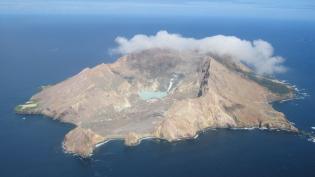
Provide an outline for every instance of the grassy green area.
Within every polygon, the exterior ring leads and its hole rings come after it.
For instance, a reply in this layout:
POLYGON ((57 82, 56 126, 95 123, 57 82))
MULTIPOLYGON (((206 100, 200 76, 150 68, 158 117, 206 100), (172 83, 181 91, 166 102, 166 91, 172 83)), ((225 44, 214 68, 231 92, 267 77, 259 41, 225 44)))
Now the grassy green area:
POLYGON ((258 76, 253 73, 245 73, 246 76, 250 79, 265 87, 271 91, 272 92, 281 95, 285 95, 291 93, 293 91, 292 88, 285 84, 278 82, 274 81, 271 79, 264 77, 258 76))
POLYGON ((23 110, 21 105, 19 105, 15 107, 15 112, 21 112, 23 110))
POLYGON ((275 81, 270 78, 266 77, 263 77, 258 75, 253 72, 247 72, 241 69, 233 63, 232 63, 228 60, 223 58, 218 60, 216 61, 218 61, 222 64, 230 69, 243 74, 243 75, 249 79, 254 81, 259 84, 265 87, 271 91, 272 92, 281 95, 285 95, 293 92, 294 91, 292 88, 285 84, 275 81))
POLYGON ((31 100, 29 101, 28 101, 24 104, 19 105, 15 107, 15 111, 17 112, 21 112, 29 110, 37 107, 39 105, 35 102, 37 101, 31 100))

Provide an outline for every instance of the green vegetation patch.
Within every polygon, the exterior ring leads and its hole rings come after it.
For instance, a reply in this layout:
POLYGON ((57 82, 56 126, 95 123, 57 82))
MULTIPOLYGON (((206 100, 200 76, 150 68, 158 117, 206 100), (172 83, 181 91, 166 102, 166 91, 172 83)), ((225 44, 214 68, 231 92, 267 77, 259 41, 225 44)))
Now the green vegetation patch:
POLYGON ((271 79, 255 75, 256 74, 250 73, 248 73, 246 74, 248 78, 254 81, 270 90, 272 92, 280 95, 284 95, 288 94, 292 92, 292 88, 285 84, 280 82, 274 81, 271 79))
POLYGON ((24 104, 19 105, 15 107, 15 111, 17 112, 21 112, 33 109, 37 107, 38 105, 39 104, 35 101, 33 100, 29 100, 31 101, 28 101, 24 104))

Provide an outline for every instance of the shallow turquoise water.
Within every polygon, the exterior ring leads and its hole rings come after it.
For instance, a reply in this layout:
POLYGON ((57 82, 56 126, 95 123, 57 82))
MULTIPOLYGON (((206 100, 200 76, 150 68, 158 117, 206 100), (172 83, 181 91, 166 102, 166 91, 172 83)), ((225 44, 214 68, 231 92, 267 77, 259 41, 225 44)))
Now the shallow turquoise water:
POLYGON ((167 92, 157 91, 141 91, 137 94, 139 94, 140 98, 144 100, 155 99, 161 99, 165 97, 166 95, 167 97, 167 92))

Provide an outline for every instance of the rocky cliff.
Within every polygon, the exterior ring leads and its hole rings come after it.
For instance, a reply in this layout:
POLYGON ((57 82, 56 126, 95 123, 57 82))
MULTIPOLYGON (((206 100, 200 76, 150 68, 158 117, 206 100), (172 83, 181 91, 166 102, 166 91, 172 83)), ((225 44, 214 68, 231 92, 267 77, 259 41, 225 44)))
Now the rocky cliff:
POLYGON ((141 139, 146 137, 159 138, 171 141, 195 136, 199 131, 208 128, 243 128, 252 127, 268 129, 278 129, 295 132, 299 131, 285 118, 284 114, 273 109, 270 103, 274 101, 288 98, 293 96, 293 91, 290 87, 272 79, 256 75, 252 70, 241 63, 230 59, 214 58, 209 55, 201 54, 192 51, 182 52, 166 49, 150 49, 127 55, 120 58, 113 64, 101 64, 93 68, 86 68, 76 75, 52 86, 46 87, 24 104, 17 106, 16 112, 26 114, 42 114, 64 122, 75 124, 77 127, 69 132, 63 142, 65 150, 85 157, 90 155, 97 144, 112 139, 124 139, 126 145, 137 145, 141 139))

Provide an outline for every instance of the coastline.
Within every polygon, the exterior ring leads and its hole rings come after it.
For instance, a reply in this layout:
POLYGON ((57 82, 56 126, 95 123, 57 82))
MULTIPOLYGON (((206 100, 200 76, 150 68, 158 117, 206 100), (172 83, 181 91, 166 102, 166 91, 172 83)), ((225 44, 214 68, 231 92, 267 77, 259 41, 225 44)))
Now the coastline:
MULTIPOLYGON (((301 133, 297 128, 296 131, 292 129, 283 129, 279 128, 265 127, 254 126, 252 127, 219 127, 213 128, 215 127, 209 127, 199 130, 192 136, 183 137, 179 138, 172 139, 170 140, 159 137, 153 136, 145 136, 138 139, 136 139, 136 143, 132 144, 128 144, 124 143, 126 147, 127 146, 136 146, 140 144, 143 140, 159 140, 166 141, 170 143, 187 140, 196 139, 199 137, 200 133, 203 133, 209 131, 214 131, 222 129, 242 131, 246 130, 247 131, 253 130, 272 131, 282 131, 286 132, 300 135, 304 135, 302 131, 301 133)), ((93 145, 93 149, 88 155, 84 155, 76 152, 74 152, 66 148, 65 143, 65 138, 62 144, 62 148, 65 154, 72 154, 76 156, 79 156, 83 158, 88 158, 92 156, 93 156, 93 154, 94 150, 111 141, 114 141, 121 140, 126 142, 126 138, 122 137, 112 138, 107 139, 106 137, 101 137, 105 139, 104 140, 93 145)), ((77 125, 71 122, 67 122, 60 118, 55 118, 55 117, 36 112, 21 111, 19 112, 16 111, 17 114, 24 115, 40 115, 52 120, 58 120, 58 122, 63 123, 69 124, 75 127, 70 130, 67 134, 78 127, 77 125)), ((308 136, 310 141, 315 141, 314 137, 308 136)), ((294 123, 288 121, 288 123, 294 127, 294 123)), ((289 100, 292 101, 296 100, 296 96, 289 100)), ((276 101, 272 101, 274 102, 278 102, 282 103, 280 99, 276 101)))
MULTIPOLYGON (((18 105, 15 111, 19 114, 38 114, 46 116, 58 121, 72 124, 77 126, 66 134, 62 146, 65 151, 71 153, 78 154, 83 157, 87 157, 93 155, 93 150, 112 140, 124 140, 126 146, 134 146, 140 144, 142 140, 151 139, 158 139, 173 142, 189 139, 197 139, 200 133, 212 129, 252 130, 254 129, 283 131, 299 133, 298 129, 286 119, 284 114, 273 110, 271 107, 273 102, 280 102, 297 98, 297 88, 287 83, 278 81, 271 80, 266 78, 267 84, 261 85, 258 83, 236 74, 214 59, 210 58, 207 62, 202 64, 205 68, 201 74, 208 77, 202 77, 200 86, 196 90, 203 90, 203 94, 208 97, 204 97, 193 99, 187 98, 186 101, 178 101, 172 109, 168 112, 171 116, 167 117, 166 121, 154 127, 148 131, 143 132, 131 129, 127 131, 120 131, 112 130, 112 134, 105 133, 92 127, 81 127, 81 120, 74 119, 78 116, 80 104, 76 102, 65 109, 59 109, 59 112, 49 107, 41 107, 41 101, 51 98, 51 95, 58 93, 59 86, 65 89, 65 94, 73 90, 67 88, 72 88, 72 83, 76 83, 87 77, 97 78, 105 76, 103 72, 108 73, 113 77, 121 77, 116 75, 113 69, 119 66, 119 61, 112 65, 102 64, 97 66, 87 71, 85 70, 57 85, 34 95, 26 104, 18 105), (253 117, 256 119, 251 119, 238 120, 232 118, 233 112, 243 108, 241 103, 237 103, 243 98, 239 98, 243 91, 237 88, 231 83, 230 90, 239 90, 232 95, 233 99, 238 99, 234 102, 230 103, 227 98, 223 97, 219 91, 207 94, 209 87, 203 84, 212 81, 212 86, 216 86, 216 84, 221 84, 222 89, 224 88, 220 80, 211 80, 210 75, 218 76, 224 73, 229 79, 234 82, 239 81, 244 82, 249 92, 253 88, 257 88, 263 96, 256 96, 256 92, 250 93, 260 102, 255 108, 260 108, 265 110, 264 114, 256 116, 252 116, 250 112, 260 112, 257 110, 248 109, 249 113, 242 117, 253 117), (209 116, 209 114, 202 114, 202 107, 199 105, 209 105, 209 98, 216 103, 214 109, 209 112, 215 116, 209 116), (270 83, 277 83, 275 88, 282 87, 286 92, 279 92, 275 93, 270 90, 270 83), (200 109, 200 112, 195 112, 196 109, 200 109), (198 117, 204 118, 197 121, 198 117), (176 113, 181 110, 181 114, 176 113), (51 90, 56 92, 49 93, 51 90), (262 102, 265 106, 261 107, 262 102), (212 64, 210 68, 210 60, 212 64), (189 111, 192 113, 190 116, 189 111)), ((122 109, 129 106, 125 100, 120 101, 120 97, 115 97, 118 93, 105 93, 117 99, 116 102, 110 102, 110 104, 121 104, 122 109)), ((55 107, 59 108, 60 103, 64 103, 60 97, 58 102, 47 102, 50 104, 54 103, 55 107)), ((123 80, 122 89, 129 89, 127 81, 123 80)), ((82 90, 75 87, 77 91, 75 96, 80 96, 82 90)), ((242 102, 250 107, 253 102, 247 101, 242 102)), ((94 82, 86 88, 88 90, 96 84, 94 82)), ((104 90, 95 90, 102 94, 104 90)), ((203 110, 211 109, 207 107, 203 110)), ((217 88, 211 88, 215 91, 217 88)), ((91 109, 82 109, 86 111, 91 109)), ((195 79, 198 79, 197 74, 195 79)), ((105 106, 108 103, 104 102, 105 106)))
MULTIPOLYGON (((258 127, 240 127, 220 128, 214 128, 210 127, 198 131, 194 136, 190 136, 179 138, 178 138, 171 140, 164 139, 159 137, 151 136, 146 136, 138 139, 136 144, 129 145, 125 143, 124 142, 124 146, 130 146, 128 147, 137 146, 143 141, 146 140, 152 141, 156 140, 163 141, 170 143, 175 143, 181 141, 197 139, 200 135, 201 134, 210 131, 224 130, 241 131, 248 131, 255 130, 271 132, 278 132, 280 131, 285 132, 289 134, 293 134, 298 135, 301 133, 298 131, 291 131, 283 129, 276 128, 258 127)), ((112 141, 125 141, 125 138, 109 138, 111 139, 107 139, 104 141, 96 144, 94 150, 112 141)), ((89 157, 94 155, 92 152, 89 157)), ((65 152, 69 152, 65 149, 65 152)), ((80 157, 80 154, 76 154, 79 155, 80 157)), ((315 143, 315 138, 314 141, 315 143)), ((72 153, 75 154, 77 153, 72 153)))

